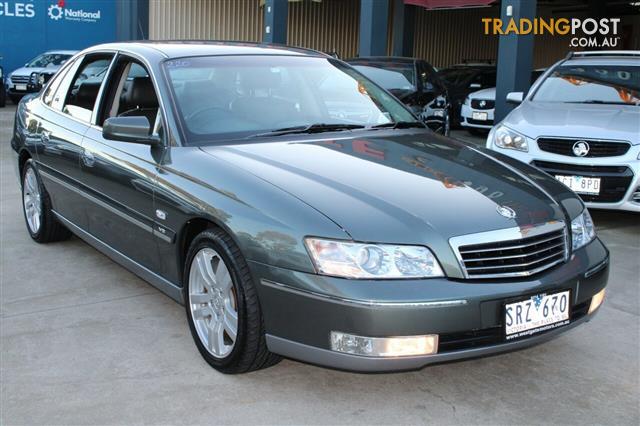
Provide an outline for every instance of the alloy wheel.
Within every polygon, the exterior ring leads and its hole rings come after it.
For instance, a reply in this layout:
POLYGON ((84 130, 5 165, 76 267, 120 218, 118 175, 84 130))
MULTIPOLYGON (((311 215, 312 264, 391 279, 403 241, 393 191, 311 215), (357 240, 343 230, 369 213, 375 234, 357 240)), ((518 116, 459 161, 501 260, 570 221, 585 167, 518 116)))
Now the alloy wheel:
POLYGON ((34 169, 32 167, 28 167, 24 175, 23 186, 23 204, 27 221, 27 223, 32 234, 37 234, 40 229, 42 220, 42 202, 40 189, 34 169))
POLYGON ((230 354, 235 345, 238 329, 238 308, 236 293, 229 270, 221 256, 214 250, 210 248, 204 248, 197 252, 192 261, 189 276, 188 288, 190 313, 200 341, 210 354, 217 358, 224 358, 230 354))

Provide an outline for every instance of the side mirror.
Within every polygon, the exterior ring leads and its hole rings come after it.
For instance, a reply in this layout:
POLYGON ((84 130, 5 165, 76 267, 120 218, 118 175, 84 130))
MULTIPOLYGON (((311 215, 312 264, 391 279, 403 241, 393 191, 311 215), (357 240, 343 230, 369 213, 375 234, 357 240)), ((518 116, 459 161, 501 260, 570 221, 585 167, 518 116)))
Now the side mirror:
POLYGON ((522 92, 511 92, 507 94, 506 99, 507 103, 516 104, 518 104, 522 103, 524 97, 524 93, 522 92))
POLYGON ((469 88, 472 89, 479 89, 483 86, 479 83, 471 83, 470 85, 469 83, 469 88))
POLYGON ((102 135, 105 139, 119 141, 143 144, 154 146, 162 144, 160 138, 154 135, 150 135, 150 123, 146 117, 138 116, 130 116, 126 117, 115 117, 109 118, 104 122, 102 135))

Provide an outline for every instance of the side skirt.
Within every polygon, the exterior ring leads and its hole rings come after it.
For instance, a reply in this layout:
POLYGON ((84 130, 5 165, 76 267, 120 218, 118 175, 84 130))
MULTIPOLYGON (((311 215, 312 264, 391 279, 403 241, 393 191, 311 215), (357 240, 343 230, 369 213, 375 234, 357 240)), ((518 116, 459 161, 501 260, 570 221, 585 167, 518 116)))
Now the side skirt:
POLYGON ((154 272, 134 261, 125 255, 111 247, 74 224, 55 211, 53 211, 57 219, 71 231, 80 238, 110 258, 117 263, 134 273, 180 304, 184 304, 182 289, 154 272))

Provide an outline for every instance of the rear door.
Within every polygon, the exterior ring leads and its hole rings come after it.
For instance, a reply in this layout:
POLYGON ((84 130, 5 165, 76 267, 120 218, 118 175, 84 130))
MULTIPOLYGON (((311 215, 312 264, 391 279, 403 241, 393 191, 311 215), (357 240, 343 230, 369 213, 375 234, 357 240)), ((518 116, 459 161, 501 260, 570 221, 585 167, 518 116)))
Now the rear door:
MULTIPOLYGON (((152 128, 157 132, 161 123, 156 119, 159 109, 154 84, 145 66, 134 58, 119 54, 103 91, 102 102, 93 126, 85 133, 81 166, 83 182, 91 189, 94 202, 88 206, 89 228, 91 234, 137 263, 151 270, 158 270, 158 249, 154 239, 154 221, 153 194, 158 165, 164 153, 164 148, 140 144, 105 139, 102 134, 102 126, 105 119, 117 116, 142 116, 148 119, 152 128)), ((173 235, 159 234, 159 238, 173 239, 173 235)))
POLYGON ((39 170, 46 188, 51 198, 54 210, 65 218, 83 229, 87 229, 87 219, 85 214, 86 198, 82 191, 80 161, 82 138, 90 126, 90 120, 102 79, 90 73, 90 69, 100 66, 103 70, 108 67, 113 57, 111 53, 88 54, 79 58, 49 85, 47 91, 44 95, 42 107, 39 113, 40 121, 37 135, 39 139, 38 158, 39 170))

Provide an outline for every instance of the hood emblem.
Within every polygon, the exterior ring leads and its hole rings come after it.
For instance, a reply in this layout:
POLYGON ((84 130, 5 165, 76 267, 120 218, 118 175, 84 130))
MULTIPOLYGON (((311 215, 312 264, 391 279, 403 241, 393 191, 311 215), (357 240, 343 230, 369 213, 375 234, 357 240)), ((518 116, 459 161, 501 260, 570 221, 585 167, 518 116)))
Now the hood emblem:
POLYGON ((507 206, 502 206, 498 205, 496 209, 499 214, 504 217, 508 219, 512 219, 516 218, 516 212, 511 208, 507 206))
POLYGON ((486 102, 485 100, 481 100, 479 103, 480 108, 481 107, 485 107, 486 106, 486 102))
POLYGON ((589 152, 590 148, 589 144, 585 141, 584 140, 580 140, 576 142, 575 142, 572 149, 575 156, 581 157, 585 157, 589 152))

